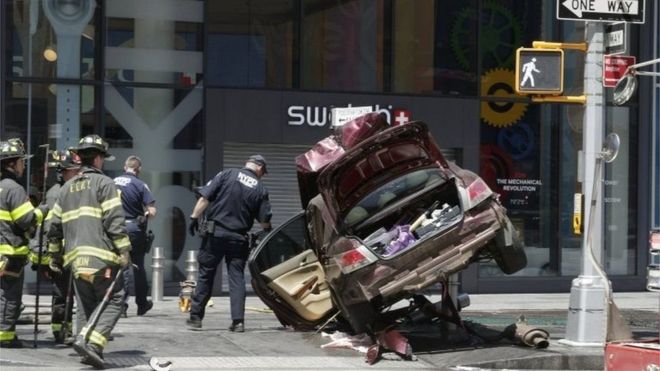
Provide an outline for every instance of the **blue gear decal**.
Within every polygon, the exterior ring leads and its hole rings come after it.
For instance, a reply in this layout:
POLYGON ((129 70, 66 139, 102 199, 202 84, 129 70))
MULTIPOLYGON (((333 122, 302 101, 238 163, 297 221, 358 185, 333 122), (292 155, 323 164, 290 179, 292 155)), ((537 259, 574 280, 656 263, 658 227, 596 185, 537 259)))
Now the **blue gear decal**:
POLYGON ((519 160, 526 158, 532 153, 535 145, 535 140, 534 133, 529 125, 523 122, 520 122, 516 125, 501 129, 498 134, 497 140, 498 146, 506 150, 510 154, 512 159, 519 160))

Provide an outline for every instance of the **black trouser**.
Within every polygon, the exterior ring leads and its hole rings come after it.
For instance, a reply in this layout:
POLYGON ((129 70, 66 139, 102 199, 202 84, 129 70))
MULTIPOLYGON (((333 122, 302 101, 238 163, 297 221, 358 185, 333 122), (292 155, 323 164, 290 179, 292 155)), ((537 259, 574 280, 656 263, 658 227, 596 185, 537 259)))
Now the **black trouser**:
POLYGON ((25 263, 26 258, 15 258, 11 257, 8 259, 13 259, 13 267, 21 267, 12 270, 18 275, 16 277, 5 274, 0 279, 0 341, 9 341, 15 338, 15 328, 16 322, 20 314, 20 309, 22 302, 22 297, 24 274, 22 267, 25 263))
MULTIPOLYGON (((71 274, 70 269, 65 269, 61 274, 51 273, 50 276, 53 282, 52 303, 52 307, 51 326, 53 333, 60 332, 64 329, 67 336, 71 331, 73 306, 73 302, 70 302, 68 308, 66 308, 66 298, 69 293, 68 290, 73 290, 73 285, 69 288, 69 281, 71 274)), ((43 269, 48 269, 44 267, 43 269)))
MULTIPOLYGON (((139 226, 136 222, 131 221, 127 223, 128 235, 132 246, 130 252, 131 260, 134 266, 132 266, 133 280, 135 292, 135 302, 139 308, 147 305, 148 283, 144 263, 147 246, 147 236, 145 230, 139 226)), ((124 272, 124 279, 126 287, 124 298, 125 303, 128 299, 131 273, 131 268, 126 268, 124 272)))
MULTIPOLYGON (((86 323, 80 331, 81 336, 88 338, 90 343, 95 344, 103 349, 107 343, 109 337, 121 314, 124 292, 123 275, 120 275, 109 298, 106 308, 102 311, 94 328, 88 328, 92 324, 86 323)), ((93 275, 91 280, 81 276, 75 279, 76 296, 79 309, 83 311, 85 320, 89 321, 92 314, 96 308, 100 305, 107 290, 111 284, 120 268, 114 267, 112 268, 105 268, 93 275)))
POLYGON ((224 257, 228 273, 231 314, 232 320, 243 320, 244 316, 246 295, 244 271, 248 255, 248 247, 246 238, 230 236, 209 236, 204 239, 197 258, 199 264, 197 284, 193 298, 190 318, 200 320, 204 318, 206 304, 210 298, 213 290, 213 284, 218 265, 224 257))

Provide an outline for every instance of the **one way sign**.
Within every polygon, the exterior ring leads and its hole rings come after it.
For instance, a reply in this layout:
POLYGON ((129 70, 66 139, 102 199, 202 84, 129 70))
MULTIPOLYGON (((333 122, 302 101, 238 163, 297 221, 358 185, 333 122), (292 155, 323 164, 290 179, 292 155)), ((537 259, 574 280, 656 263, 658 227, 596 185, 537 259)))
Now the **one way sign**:
POLYGON ((644 18, 645 0, 557 0, 557 19, 580 21, 594 21, 613 22, 617 21, 635 23, 644 23, 644 18))

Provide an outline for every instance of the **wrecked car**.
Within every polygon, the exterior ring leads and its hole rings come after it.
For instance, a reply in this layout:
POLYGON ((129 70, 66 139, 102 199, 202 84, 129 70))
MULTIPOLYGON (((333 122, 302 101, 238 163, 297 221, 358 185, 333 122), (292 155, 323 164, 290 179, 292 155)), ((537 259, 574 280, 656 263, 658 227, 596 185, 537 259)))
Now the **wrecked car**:
POLYGON ((445 160, 424 122, 416 122, 390 127, 382 115, 371 113, 349 122, 296 159, 301 197, 304 209, 274 230, 251 252, 248 263, 255 292, 274 312, 282 324, 301 329, 312 329, 338 314, 357 333, 375 331, 374 326, 392 304, 414 295, 477 261, 493 259, 505 274, 515 273, 526 265, 526 257, 521 242, 498 197, 478 175, 445 160))

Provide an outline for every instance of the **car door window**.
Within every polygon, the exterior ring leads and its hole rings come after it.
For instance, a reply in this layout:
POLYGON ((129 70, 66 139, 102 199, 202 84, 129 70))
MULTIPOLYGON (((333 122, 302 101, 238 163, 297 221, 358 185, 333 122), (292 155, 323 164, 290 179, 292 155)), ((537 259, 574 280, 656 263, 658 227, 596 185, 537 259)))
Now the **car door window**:
POLYGON ((305 224, 304 211, 293 217, 280 228, 275 230, 259 248, 258 254, 253 263, 258 272, 262 272, 272 267, 282 263, 299 254, 308 248, 306 228, 305 224))

